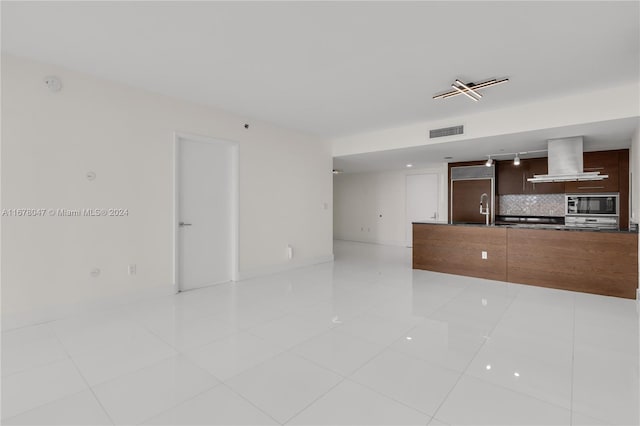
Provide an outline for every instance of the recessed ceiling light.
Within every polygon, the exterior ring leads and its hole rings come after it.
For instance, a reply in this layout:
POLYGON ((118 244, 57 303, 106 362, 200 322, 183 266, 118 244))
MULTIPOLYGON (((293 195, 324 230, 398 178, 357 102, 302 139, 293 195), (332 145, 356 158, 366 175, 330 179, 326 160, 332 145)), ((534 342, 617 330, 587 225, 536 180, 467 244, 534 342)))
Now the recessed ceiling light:
POLYGON ((514 376, 517 377, 521 376, 520 375, 518 372, 514 372, 514 376))
POLYGON ((489 364, 485 366, 486 370, 491 370, 492 366, 489 364))
POLYGON ((409 168, 413 167, 413 164, 406 164, 406 167, 409 168))

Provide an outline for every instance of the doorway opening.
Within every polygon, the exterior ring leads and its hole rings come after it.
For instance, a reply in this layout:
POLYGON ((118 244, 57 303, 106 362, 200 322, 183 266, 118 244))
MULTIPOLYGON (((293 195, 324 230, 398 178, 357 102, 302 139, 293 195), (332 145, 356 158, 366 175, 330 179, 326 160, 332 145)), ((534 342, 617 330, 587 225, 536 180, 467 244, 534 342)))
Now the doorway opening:
POLYGON ((413 243, 413 229, 412 222, 417 221, 438 221, 439 195, 439 176, 435 173, 427 173, 423 174, 406 175, 406 217, 405 221, 406 237, 406 247, 412 247, 413 243))

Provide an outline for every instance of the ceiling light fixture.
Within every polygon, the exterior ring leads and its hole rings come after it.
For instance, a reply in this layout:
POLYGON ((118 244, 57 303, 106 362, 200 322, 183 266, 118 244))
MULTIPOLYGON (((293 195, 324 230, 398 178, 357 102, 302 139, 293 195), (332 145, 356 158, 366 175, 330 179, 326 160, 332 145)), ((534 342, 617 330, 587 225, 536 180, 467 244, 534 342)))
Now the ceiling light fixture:
POLYGON ((482 95, 468 86, 459 80, 457 78, 456 81, 455 81, 457 85, 462 87, 473 94, 474 95, 478 98, 482 98, 482 95))
POLYGON ((518 152, 502 152, 489 154, 485 155, 489 158, 514 156, 513 165, 520 165, 521 161, 520 155, 534 154, 541 153, 549 151, 545 149, 543 150, 522 151, 518 152))
POLYGON ((491 167, 493 163, 493 158, 492 160, 491 156, 488 156, 488 159, 485 164, 487 168, 488 167, 491 167))
POLYGON ((476 102, 479 100, 460 88, 454 84, 452 84, 452 88, 453 88, 460 93, 466 96, 476 102))
POLYGON ((406 167, 409 168, 413 167, 413 165, 411 164, 406 164, 406 167))
POLYGON ((469 95, 469 93, 475 93, 480 99, 481 95, 477 92, 479 89, 483 89, 507 82, 510 80, 507 77, 502 79, 492 79, 488 80, 478 83, 464 83, 458 79, 456 79, 454 84, 451 85, 454 90, 443 93, 433 96, 433 99, 443 99, 459 95, 464 94, 476 101, 479 100, 469 95))

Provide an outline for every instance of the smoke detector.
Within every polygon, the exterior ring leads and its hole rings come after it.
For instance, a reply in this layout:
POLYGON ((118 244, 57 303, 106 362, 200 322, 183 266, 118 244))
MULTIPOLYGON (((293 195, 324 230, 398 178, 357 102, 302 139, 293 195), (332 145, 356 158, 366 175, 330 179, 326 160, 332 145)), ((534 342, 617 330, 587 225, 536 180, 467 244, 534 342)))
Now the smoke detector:
POLYGON ((62 83, 60 79, 56 76, 48 76, 44 78, 44 82, 49 89, 53 92, 58 92, 60 91, 62 87, 62 83))

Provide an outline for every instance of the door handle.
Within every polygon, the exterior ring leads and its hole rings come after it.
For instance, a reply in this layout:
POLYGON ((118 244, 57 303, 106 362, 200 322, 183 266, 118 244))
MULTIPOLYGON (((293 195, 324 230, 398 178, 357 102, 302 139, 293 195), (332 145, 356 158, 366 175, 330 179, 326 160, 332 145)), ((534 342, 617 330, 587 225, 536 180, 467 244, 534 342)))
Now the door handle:
POLYGON ((191 223, 179 222, 179 226, 181 227, 192 226, 192 224, 191 223))

